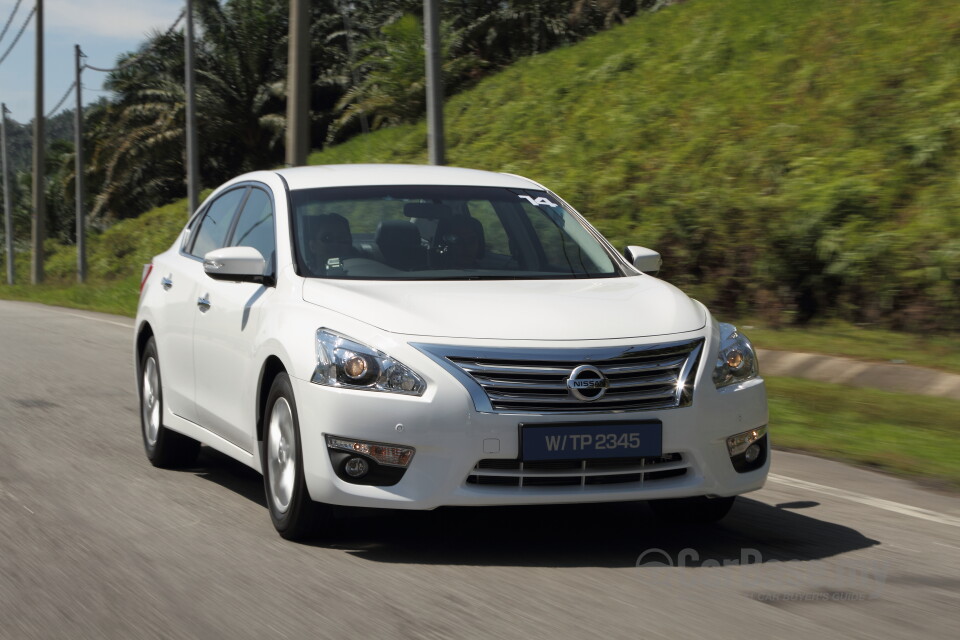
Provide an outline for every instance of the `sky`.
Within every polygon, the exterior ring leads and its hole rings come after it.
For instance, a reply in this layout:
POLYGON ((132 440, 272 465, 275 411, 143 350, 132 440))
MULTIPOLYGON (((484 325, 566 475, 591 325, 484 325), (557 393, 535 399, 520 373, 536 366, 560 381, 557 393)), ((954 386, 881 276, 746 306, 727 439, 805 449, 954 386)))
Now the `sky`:
MULTIPOLYGON (((44 7, 44 112, 49 114, 74 80, 74 45, 79 44, 87 57, 86 62, 97 67, 112 68, 121 54, 136 50, 153 31, 164 31, 176 20, 186 0, 42 0, 44 7)), ((29 123, 34 115, 35 67, 34 62, 36 27, 32 19, 16 46, 0 67, 0 99, 11 112, 8 117, 22 123, 29 123)), ((88 69, 83 72, 83 102, 87 104, 110 94, 101 90, 107 74, 88 69)), ((31 9, 38 0, 22 0, 8 31, 0 42, 0 57, 7 51, 31 9)), ((16 5, 17 0, 0 0, 0 31, 16 5)), ((73 108, 76 102, 73 92, 57 112, 73 108)))

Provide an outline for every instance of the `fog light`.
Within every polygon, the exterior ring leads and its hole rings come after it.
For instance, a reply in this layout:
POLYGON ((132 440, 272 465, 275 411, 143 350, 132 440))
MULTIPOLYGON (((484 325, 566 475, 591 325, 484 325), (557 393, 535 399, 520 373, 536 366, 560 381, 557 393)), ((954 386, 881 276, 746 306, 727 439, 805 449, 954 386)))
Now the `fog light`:
POLYGON ((754 443, 749 446, 746 450, 744 454, 744 458, 747 463, 751 463, 755 462, 761 453, 761 449, 758 443, 754 443))
POLYGON ((365 459, 358 457, 352 457, 345 462, 344 470, 346 474, 353 478, 359 478, 367 474, 369 470, 369 464, 365 459))
MULTIPOLYGON (((728 453, 732 457, 743 453, 767 433, 767 428, 765 424, 764 426, 731 436, 726 439, 726 445, 728 449, 728 453)), ((757 454, 759 454, 759 447, 757 447, 757 454)))
POLYGON ((407 467, 414 456, 415 450, 411 447, 406 447, 397 445, 359 441, 328 435, 326 439, 328 448, 361 454, 370 457, 378 463, 383 465, 399 467, 407 467))

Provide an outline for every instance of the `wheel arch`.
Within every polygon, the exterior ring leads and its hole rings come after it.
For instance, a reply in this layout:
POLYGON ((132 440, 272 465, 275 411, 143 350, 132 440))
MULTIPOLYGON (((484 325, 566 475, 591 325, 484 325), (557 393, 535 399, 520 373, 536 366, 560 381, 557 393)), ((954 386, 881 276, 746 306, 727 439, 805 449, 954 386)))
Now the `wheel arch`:
POLYGON ((135 362, 138 373, 139 374, 140 365, 145 347, 150 338, 154 338, 154 333, 149 322, 143 322, 138 329, 136 339, 135 353, 136 357, 135 362))
POLYGON ((269 393, 275 379, 280 373, 287 373, 287 369, 279 357, 275 355, 270 355, 264 362, 261 371, 258 383, 257 394, 256 432, 257 442, 263 442, 264 424, 264 418, 266 409, 266 405, 269 393))

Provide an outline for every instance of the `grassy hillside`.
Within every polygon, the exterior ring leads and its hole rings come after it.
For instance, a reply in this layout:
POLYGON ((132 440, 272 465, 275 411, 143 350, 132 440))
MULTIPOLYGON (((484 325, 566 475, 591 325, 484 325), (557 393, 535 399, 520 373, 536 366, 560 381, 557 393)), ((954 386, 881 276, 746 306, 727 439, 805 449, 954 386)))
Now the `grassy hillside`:
MULTIPOLYGON (((696 0, 651 15, 567 49, 525 60, 450 101, 446 109, 450 164, 516 172, 540 180, 571 201, 619 246, 631 241, 659 248, 665 258, 664 276, 716 307, 740 315, 757 312, 773 323, 835 315, 853 321, 881 321, 892 327, 957 329, 960 310, 960 4, 952 0, 805 0, 696 0)), ((423 125, 381 132, 311 156, 311 162, 425 161, 423 125)))

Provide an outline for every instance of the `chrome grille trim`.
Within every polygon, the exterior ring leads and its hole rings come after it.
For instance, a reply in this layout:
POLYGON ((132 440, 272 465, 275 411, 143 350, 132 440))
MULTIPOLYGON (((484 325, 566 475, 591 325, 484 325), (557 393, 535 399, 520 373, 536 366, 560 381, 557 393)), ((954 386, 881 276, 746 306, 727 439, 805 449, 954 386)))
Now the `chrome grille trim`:
POLYGON ((465 386, 478 412, 495 413, 586 413, 655 410, 689 406, 692 402, 693 380, 703 351, 704 339, 631 346, 563 349, 478 348, 416 343, 410 343, 449 372, 465 386), (585 364, 595 367, 607 378, 609 384, 602 398, 590 401, 578 399, 567 388, 566 381, 576 367, 585 364))
POLYGON ((587 460, 524 462, 513 459, 485 459, 479 461, 466 478, 466 483, 471 486, 516 487, 584 487, 603 484, 636 484, 642 486, 647 483, 685 476, 691 469, 691 465, 680 453, 668 453, 657 457, 637 458, 618 460, 587 460))

